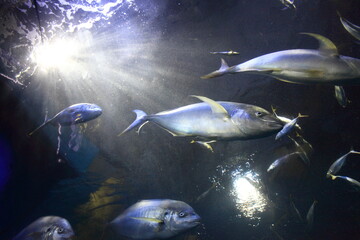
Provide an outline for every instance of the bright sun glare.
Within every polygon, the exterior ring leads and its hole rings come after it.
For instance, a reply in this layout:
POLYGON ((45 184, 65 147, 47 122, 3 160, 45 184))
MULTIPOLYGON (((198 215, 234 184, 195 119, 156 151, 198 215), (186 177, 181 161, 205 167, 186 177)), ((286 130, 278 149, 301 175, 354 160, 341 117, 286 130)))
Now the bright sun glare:
POLYGON ((258 175, 252 172, 248 172, 242 175, 238 174, 234 174, 235 176, 233 182, 233 189, 231 193, 235 198, 236 206, 240 211, 243 216, 254 219, 256 214, 260 212, 264 212, 266 208, 267 202, 263 195, 259 189, 257 181, 258 175))
POLYGON ((80 44, 74 40, 64 39, 58 39, 58 40, 51 42, 40 44, 35 47, 31 56, 32 61, 36 63, 38 67, 45 71, 56 68, 57 69, 65 69, 71 66, 74 60, 74 58, 79 52, 80 44))

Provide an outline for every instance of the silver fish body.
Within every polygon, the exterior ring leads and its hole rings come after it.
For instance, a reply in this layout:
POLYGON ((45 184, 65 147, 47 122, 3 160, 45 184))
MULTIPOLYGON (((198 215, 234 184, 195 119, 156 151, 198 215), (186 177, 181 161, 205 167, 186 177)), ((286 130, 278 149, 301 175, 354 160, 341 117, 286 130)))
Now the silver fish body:
POLYGON ((74 235, 73 230, 69 222, 65 219, 60 217, 54 216, 45 216, 47 217, 42 217, 38 219, 25 228, 11 240, 64 240, 71 239, 74 235))
POLYGON ((352 150, 350 150, 350 151, 342 156, 332 163, 332 164, 329 168, 326 175, 327 177, 328 178, 329 178, 333 175, 337 174, 340 171, 344 164, 349 154, 360 154, 360 152, 352 150))
POLYGON ((69 126, 74 124, 83 123, 92 120, 96 118, 102 114, 102 110, 98 105, 89 103, 78 103, 80 104, 75 104, 68 107, 64 109, 51 118, 46 121, 41 125, 30 133, 29 134, 30 137, 32 134, 46 125, 50 123, 54 125, 58 124, 62 126, 69 126))
POLYGON ((175 136, 186 136, 204 140, 242 140, 258 138, 268 136, 280 130, 284 124, 281 121, 264 109, 257 106, 246 104, 230 102, 216 102, 204 97, 200 98, 209 100, 210 102, 198 103, 185 106, 172 110, 151 115, 147 115, 143 112, 139 110, 134 110, 137 114, 137 119, 127 128, 121 134, 129 131, 136 126, 150 122, 155 123, 175 136), (213 106, 224 109, 219 112, 213 112, 213 106))
POLYGON ((275 78, 286 82, 308 84, 331 84, 335 85, 356 84, 360 84, 360 59, 339 55, 335 46, 330 40, 320 35, 307 33, 307 34, 316 38, 320 43, 320 50, 302 49, 284 50, 260 56, 240 64, 230 67, 222 60, 222 65, 220 69, 202 77, 203 79, 211 78, 233 73, 251 73, 271 76, 275 78))
POLYGON ((339 86, 335 85, 334 88, 335 92, 335 96, 338 102, 342 107, 346 107, 349 101, 346 96, 344 88, 341 86, 339 86))
POLYGON ((231 50, 229 51, 214 52, 210 52, 210 54, 214 54, 225 55, 230 56, 234 55, 238 55, 241 53, 234 51, 231 50))
POLYGON ((113 230, 117 234, 134 239, 168 238, 194 227, 200 224, 200 218, 190 206, 184 202, 180 201, 165 199, 156 199, 152 200, 143 200, 138 202, 127 209, 119 216, 112 221, 109 225, 113 230))

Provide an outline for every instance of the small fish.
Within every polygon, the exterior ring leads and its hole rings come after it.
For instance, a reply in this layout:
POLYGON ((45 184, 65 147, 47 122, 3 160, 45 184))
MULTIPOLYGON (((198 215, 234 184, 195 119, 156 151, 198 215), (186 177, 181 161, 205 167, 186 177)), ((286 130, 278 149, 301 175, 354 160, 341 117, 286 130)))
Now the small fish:
MULTIPOLYGON (((294 143, 296 147, 301 158, 305 164, 305 165, 310 166, 310 161, 307 151, 293 138, 289 136, 288 136, 294 143)), ((311 148, 310 148, 312 151, 312 146, 310 145, 311 148)))
POLYGON ((327 38, 318 34, 310 33, 301 33, 315 38, 319 41, 320 45, 319 49, 315 50, 311 49, 295 49, 279 51, 263 55, 231 67, 222 59, 220 69, 219 69, 201 77, 202 79, 206 79, 218 77, 228 74, 243 73, 256 74, 270 76, 285 82, 305 84, 328 84, 335 85, 360 84, 360 59, 339 55, 337 48, 333 42, 327 38))
POLYGON ((165 199, 154 199, 152 200, 143 200, 138 202, 127 209, 120 215, 112 221, 109 225, 117 234, 134 239, 145 239, 164 238, 168 238, 190 229, 200 224, 200 218, 190 206, 184 202, 180 201, 165 199))
POLYGON ((12 240, 64 240, 71 239, 74 235, 73 229, 70 224, 66 219, 56 216, 45 216, 47 217, 42 217, 38 219, 29 225, 13 238, 12 240))
POLYGON ((343 18, 339 15, 340 16, 340 20, 343 26, 346 30, 349 33, 355 38, 358 40, 360 40, 360 26, 358 26, 354 24, 347 20, 348 19, 343 18))
POLYGON ((296 204, 292 201, 290 201, 290 210, 293 215, 297 217, 295 218, 297 218, 299 222, 303 222, 303 219, 299 211, 295 205, 296 204))
POLYGON ((205 97, 199 96, 193 96, 203 101, 202 103, 192 104, 175 109, 150 115, 140 110, 134 110, 137 116, 134 122, 119 135, 119 136, 129 131, 138 126, 142 127, 149 122, 153 122, 167 131, 174 136, 179 137, 192 137, 205 143, 214 140, 244 140, 264 137, 275 133, 281 129, 283 124, 280 120, 264 109, 257 106, 246 104, 230 102, 223 102, 215 101, 205 97))
POLYGON ((335 175, 329 174, 329 175, 333 181, 334 180, 337 178, 340 178, 345 180, 349 182, 358 187, 360 187, 360 182, 352 178, 345 176, 335 175))
POLYGON ((215 140, 209 141, 198 141, 192 140, 191 143, 196 143, 205 148, 206 149, 210 150, 213 154, 214 152, 214 151, 211 145, 209 144, 212 143, 216 142, 215 140))
POLYGON ((68 107, 64 109, 58 113, 53 117, 52 118, 47 120, 37 128, 28 134, 30 136, 34 134, 37 131, 46 125, 50 123, 54 125, 69 126, 74 124, 83 123, 92 120, 96 118, 102 114, 102 109, 98 106, 96 104, 86 103, 78 103, 80 104, 75 104, 68 107))
POLYGON ((301 153, 297 152, 293 152, 293 153, 288 154, 277 159, 268 167, 267 171, 268 173, 272 173, 275 177, 276 176, 283 166, 289 162, 295 160, 293 159, 298 159, 296 158, 301 157, 301 153))
POLYGON ((294 127, 295 126, 296 126, 298 119, 302 117, 308 117, 308 115, 303 115, 299 113, 297 117, 293 119, 289 122, 285 124, 281 131, 278 132, 275 138, 277 140, 283 136, 289 133, 294 127))
MULTIPOLYGON (((291 119, 287 118, 288 117, 279 116, 276 112, 276 107, 275 109, 272 105, 271 107, 273 112, 275 116, 279 119, 285 124, 287 124, 291 122, 291 119)), ((295 126, 296 129, 301 131, 301 129, 300 125, 296 123, 295 126)))
POLYGON ((340 170, 344 164, 348 155, 353 154, 360 154, 360 152, 356 151, 355 152, 352 148, 350 151, 342 156, 332 163, 332 164, 328 170, 326 175, 328 179, 329 178, 333 175, 337 174, 340 170))
POLYGON ((335 85, 334 88, 335 92, 335 96, 338 102, 342 107, 346 107, 347 104, 351 102, 347 99, 344 88, 341 86, 339 86, 335 85))
POLYGON ((317 203, 316 199, 312 204, 308 211, 306 218, 307 222, 307 230, 310 231, 312 229, 314 221, 314 212, 315 206, 317 203))
POLYGON ((234 51, 230 50, 230 51, 215 52, 210 52, 210 54, 214 54, 225 55, 231 56, 232 55, 238 55, 241 53, 234 51))
POLYGON ((217 185, 218 184, 214 182, 212 186, 207 190, 200 195, 196 198, 195 203, 196 203, 205 198, 217 185))
POLYGON ((280 2, 285 6, 285 10, 286 8, 289 9, 291 8, 296 9, 296 7, 294 3, 294 0, 280 0, 280 2))

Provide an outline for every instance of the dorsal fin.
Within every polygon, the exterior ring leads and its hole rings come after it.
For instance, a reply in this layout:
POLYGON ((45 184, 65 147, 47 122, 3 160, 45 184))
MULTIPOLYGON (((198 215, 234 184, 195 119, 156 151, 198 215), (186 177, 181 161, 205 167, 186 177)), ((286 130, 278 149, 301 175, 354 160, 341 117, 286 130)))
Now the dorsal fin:
POLYGON ((219 69, 220 71, 228 69, 229 67, 225 60, 222 58, 221 59, 221 65, 219 69))
POLYGON ((326 55, 335 56, 339 56, 337 48, 333 42, 327 38, 323 36, 318 34, 310 33, 309 33, 304 32, 299 34, 303 34, 311 36, 315 38, 319 41, 320 47, 319 45, 319 50, 322 54, 326 55))
POLYGON ((204 102, 210 105, 211 109, 214 114, 219 114, 223 116, 225 118, 230 118, 230 116, 226 109, 221 105, 217 102, 213 100, 203 96, 190 95, 193 97, 195 97, 204 102))

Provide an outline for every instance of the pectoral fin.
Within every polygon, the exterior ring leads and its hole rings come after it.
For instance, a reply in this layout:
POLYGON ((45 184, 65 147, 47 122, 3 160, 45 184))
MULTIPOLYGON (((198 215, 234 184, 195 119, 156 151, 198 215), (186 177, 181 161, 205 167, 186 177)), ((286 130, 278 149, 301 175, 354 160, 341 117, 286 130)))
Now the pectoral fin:
POLYGON ((209 104, 213 113, 215 114, 219 114, 219 115, 223 116, 224 119, 229 119, 230 117, 230 116, 226 109, 221 105, 217 102, 213 100, 203 96, 190 95, 193 97, 195 97, 204 102, 209 104))
POLYGON ((322 54, 326 55, 335 56, 339 56, 337 48, 333 42, 327 38, 318 34, 310 33, 302 32, 304 33, 299 33, 302 34, 308 35, 315 38, 319 41, 320 45, 319 50, 322 54))

